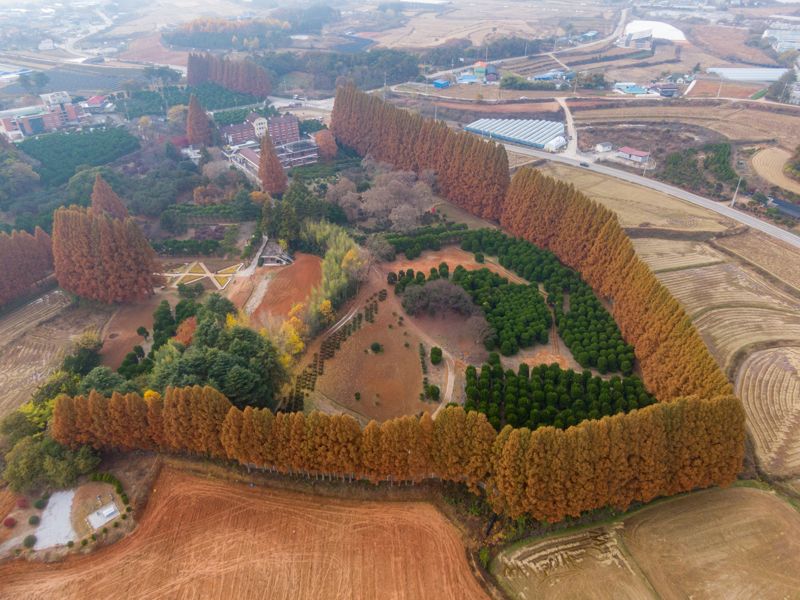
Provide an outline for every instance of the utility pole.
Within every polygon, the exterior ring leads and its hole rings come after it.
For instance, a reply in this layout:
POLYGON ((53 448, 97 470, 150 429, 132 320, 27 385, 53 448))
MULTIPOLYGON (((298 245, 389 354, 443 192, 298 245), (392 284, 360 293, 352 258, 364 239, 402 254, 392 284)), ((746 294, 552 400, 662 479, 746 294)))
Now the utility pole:
POLYGON ((729 206, 732 208, 734 207, 735 203, 738 193, 742 179, 742 177, 740 174, 735 191, 730 204, 729 206))
POLYGON ((384 76, 383 95, 383 99, 385 102, 386 98, 387 78, 387 76, 386 71, 385 73, 384 71, 384 76))

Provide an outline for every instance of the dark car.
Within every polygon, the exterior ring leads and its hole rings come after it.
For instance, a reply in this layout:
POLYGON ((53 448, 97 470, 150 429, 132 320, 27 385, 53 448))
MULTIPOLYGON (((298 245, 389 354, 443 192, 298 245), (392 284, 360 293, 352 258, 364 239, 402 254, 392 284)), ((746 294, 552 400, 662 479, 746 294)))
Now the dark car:
POLYGON ((589 168, 590 167, 589 163, 585 162, 580 162, 580 166, 585 168, 589 168))

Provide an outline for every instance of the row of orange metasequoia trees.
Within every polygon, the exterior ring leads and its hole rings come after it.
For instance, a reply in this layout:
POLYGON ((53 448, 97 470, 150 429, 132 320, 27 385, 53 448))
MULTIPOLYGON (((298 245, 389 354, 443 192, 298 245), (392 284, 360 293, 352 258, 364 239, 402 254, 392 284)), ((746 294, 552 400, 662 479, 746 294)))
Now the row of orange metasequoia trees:
POLYGON ((38 284, 42 283, 53 271, 53 260, 50 236, 37 226, 33 235, 23 231, 13 231, 10 235, 0 231, 0 270, 2 274, 0 278, 0 307, 14 300, 27 296, 36 290, 38 284))
MULTIPOLYGON (((72 447, 86 442, 98 448, 152 448, 230 458, 242 463, 282 471, 365 478, 374 481, 416 481, 430 477, 464 482, 474 490, 481 485, 493 507, 513 517, 526 513, 540 520, 555 521, 608 505, 624 510, 632 502, 733 481, 741 467, 744 453, 744 415, 741 405, 682 308, 638 257, 614 214, 567 185, 528 168, 517 172, 504 195, 482 196, 456 194, 447 185, 454 180, 439 176, 445 195, 475 214, 495 216, 508 231, 553 251, 564 263, 577 270, 599 295, 607 297, 625 338, 634 345, 646 386, 660 402, 644 409, 579 424, 564 431, 545 426, 536 430, 505 428, 497 434, 482 415, 450 407, 436 417, 404 417, 361 429, 350 417, 320 415, 272 415, 264 411, 234 409, 221 394, 199 388, 168 390, 164 396, 60 397, 54 415, 53 436, 72 447), (123 423, 136 419, 136 437, 113 423, 123 423)), ((334 111, 334 131, 340 142, 387 161, 424 139, 423 131, 438 131, 441 126, 395 109, 350 87, 339 90, 334 111), (377 128, 392 151, 381 149, 373 129, 377 128), (367 112, 360 120, 355 118, 362 109, 367 112)), ((469 157, 506 157, 503 148, 465 134, 437 134, 443 142, 436 153, 411 153, 396 166, 418 170, 434 168, 459 155, 456 148, 470 147, 469 157)))
POLYGON ((259 98, 266 98, 271 91, 271 83, 268 74, 265 69, 254 62, 246 59, 238 60, 219 57, 208 53, 202 54, 190 53, 188 57, 187 70, 187 83, 191 86, 197 86, 207 83, 215 83, 230 90, 255 96, 259 98))
POLYGON ((93 189, 91 207, 87 209, 79 206, 62 207, 55 211, 53 226, 53 250, 55 273, 60 287, 82 297, 106 303, 125 302, 152 295, 156 268, 154 252, 134 220, 128 216, 127 209, 111 187, 98 175, 93 189))

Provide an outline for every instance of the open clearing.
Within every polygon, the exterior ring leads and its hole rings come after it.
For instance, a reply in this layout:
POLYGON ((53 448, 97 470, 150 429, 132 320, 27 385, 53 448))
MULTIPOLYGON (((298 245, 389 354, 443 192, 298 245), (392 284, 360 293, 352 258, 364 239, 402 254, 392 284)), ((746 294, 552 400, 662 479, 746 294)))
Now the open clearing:
POLYGON ((254 488, 195 477, 175 470, 165 468, 155 483, 153 493, 137 530, 119 543, 93 553, 46 566, 18 561, 0 567, 3 597, 35 599, 108 598, 112 589, 115 596, 145 598, 254 598, 285 599, 384 598, 411 599, 415 598, 460 599, 487 598, 470 572, 463 545, 454 527, 431 505, 418 502, 399 503, 344 501, 273 489, 254 488))
POLYGON ((134 346, 145 344, 145 340, 137 333, 137 329, 141 326, 145 327, 149 333, 152 333, 153 325, 153 314, 161 301, 166 299, 173 305, 178 301, 177 294, 173 293, 157 293, 146 299, 121 306, 115 313, 104 329, 103 346, 101 355, 103 364, 113 369, 118 368, 127 354, 132 351, 134 346))
POLYGON ((791 153, 781 148, 775 147, 763 149, 754 155, 752 159, 752 165, 758 175, 771 184, 792 192, 796 194, 800 194, 800 182, 790 178, 784 172, 784 167, 791 157, 791 153))
POLYGON ((553 162, 549 162, 540 168, 544 173, 571 183, 579 190, 616 212, 623 227, 630 228, 656 228, 683 231, 692 231, 721 232, 732 226, 732 222, 717 214, 662 193, 586 170, 553 162))
MULTIPOLYGON (((359 328, 340 345, 333 358, 325 359, 324 372, 317 381, 307 406, 326 410, 326 405, 332 403, 365 422, 371 419, 381 421, 400 416, 418 414, 425 411, 433 412, 440 404, 421 400, 420 395, 423 391, 423 377, 419 349, 422 338, 416 331, 410 329, 399 299, 389 288, 384 302, 376 301, 378 309, 373 322, 368 322, 365 317, 359 328), (369 347, 376 341, 383 349, 375 354, 369 347)), ((368 300, 381 289, 387 289, 385 274, 374 269, 370 278, 357 297, 354 305, 360 308, 372 303, 368 300)), ((441 386, 444 373, 443 365, 433 368, 428 362, 430 383, 441 386)))
POLYGON ((614 523, 517 545, 503 551, 493 563, 492 570, 505 590, 514 598, 693 598, 697 599, 740 598, 781 599, 795 597, 800 581, 800 515, 789 505, 772 494, 758 489, 738 487, 704 491, 654 504, 614 523))
POLYGON ((297 253, 294 261, 291 265, 274 270, 262 299, 252 316, 260 322, 270 316, 286 317, 293 305, 304 301, 315 287, 321 282, 322 273, 321 266, 322 262, 319 257, 311 254, 297 253))

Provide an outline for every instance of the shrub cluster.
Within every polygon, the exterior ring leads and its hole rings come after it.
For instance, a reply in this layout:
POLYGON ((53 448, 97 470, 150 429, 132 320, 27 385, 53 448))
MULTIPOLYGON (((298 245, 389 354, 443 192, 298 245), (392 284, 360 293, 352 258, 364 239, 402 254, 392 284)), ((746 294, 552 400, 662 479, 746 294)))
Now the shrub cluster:
POLYGON ((563 370, 555 363, 549 366, 542 365, 529 369, 528 364, 521 364, 517 373, 510 369, 504 371, 497 354, 492 352, 488 363, 477 370, 473 365, 466 368, 466 410, 477 410, 487 415, 489 422, 498 430, 507 424, 516 427, 526 427, 533 430, 541 426, 553 426, 562 430, 588 419, 596 419, 644 407, 656 402, 647 392, 641 380, 635 377, 613 377, 609 380, 604 380, 586 371, 579 373, 572 370, 563 370))
POLYGON ((453 224, 422 227, 411 232, 400 234, 388 234, 385 239, 395 248, 396 252, 403 252, 409 260, 416 258, 425 250, 438 250, 442 247, 459 241, 463 232, 467 230, 467 224, 453 224))
POLYGON ((547 295, 547 303, 553 308, 559 333, 577 361, 584 368, 597 368, 601 373, 619 371, 626 375, 632 373, 634 360, 634 348, 624 341, 618 326, 611 315, 599 301, 592 290, 576 272, 561 264, 552 252, 541 249, 529 242, 511 237, 498 230, 481 229, 463 233, 461 246, 464 250, 497 256, 500 264, 532 283, 541 283, 547 295))
POLYGON ((515 354, 520 348, 528 347, 538 343, 545 344, 548 340, 548 331, 552 323, 552 318, 543 298, 535 286, 509 283, 507 279, 485 268, 474 271, 468 271, 459 265, 454 271, 452 280, 464 288, 474 301, 483 311, 493 331, 483 342, 489 351, 498 348, 502 354, 507 356, 515 354))

